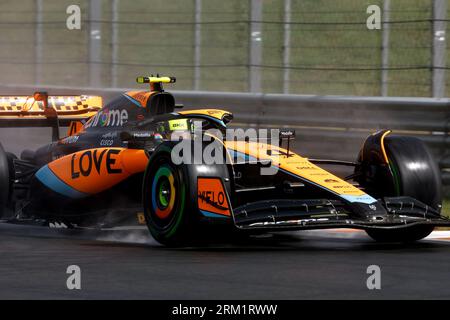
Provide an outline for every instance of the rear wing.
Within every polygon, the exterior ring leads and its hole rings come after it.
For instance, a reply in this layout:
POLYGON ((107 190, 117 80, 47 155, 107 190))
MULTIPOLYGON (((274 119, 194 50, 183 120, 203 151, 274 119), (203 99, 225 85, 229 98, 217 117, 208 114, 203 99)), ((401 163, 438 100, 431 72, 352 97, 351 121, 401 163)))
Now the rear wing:
POLYGON ((48 96, 46 92, 37 92, 30 96, 0 96, 0 127, 47 127, 60 126, 70 126, 71 122, 85 120, 96 114, 102 108, 102 98, 98 96, 89 96, 85 95, 75 96, 70 95, 60 96, 48 96))

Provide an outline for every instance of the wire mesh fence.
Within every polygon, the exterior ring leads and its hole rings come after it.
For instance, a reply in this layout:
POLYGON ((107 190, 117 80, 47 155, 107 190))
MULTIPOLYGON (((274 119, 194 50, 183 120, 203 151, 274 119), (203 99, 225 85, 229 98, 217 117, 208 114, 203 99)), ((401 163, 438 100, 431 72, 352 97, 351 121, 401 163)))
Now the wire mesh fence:
MULTIPOLYGON (((390 1, 388 20, 383 22, 381 30, 369 30, 366 25, 368 5, 377 5, 383 9, 384 0, 273 0, 248 1, 236 0, 137 0, 133 1, 117 0, 83 0, 76 3, 81 9, 81 30, 69 30, 66 25, 67 9, 73 0, 3 0, 0 5, 0 83, 10 83, 113 87, 132 87, 136 76, 144 74, 157 73, 177 76, 178 80, 175 88, 179 90, 250 91, 254 80, 252 73, 255 69, 260 75, 260 90, 267 93, 332 94, 377 96, 382 94, 382 74, 386 74, 385 85, 389 96, 431 96, 433 92, 433 72, 438 69, 447 70, 446 65, 433 65, 433 25, 436 21, 432 0, 400 0, 390 1), (383 65, 383 28, 389 28, 388 59, 383 65), (252 13, 257 5, 261 11, 260 19, 252 19, 252 13), (254 59, 252 51, 255 45, 260 48, 260 59, 254 59), (92 1, 100 1, 99 12, 92 12, 92 1), (99 44, 96 54, 91 54, 95 43, 99 44)), ((450 87, 445 82, 445 96, 449 96, 450 87)))

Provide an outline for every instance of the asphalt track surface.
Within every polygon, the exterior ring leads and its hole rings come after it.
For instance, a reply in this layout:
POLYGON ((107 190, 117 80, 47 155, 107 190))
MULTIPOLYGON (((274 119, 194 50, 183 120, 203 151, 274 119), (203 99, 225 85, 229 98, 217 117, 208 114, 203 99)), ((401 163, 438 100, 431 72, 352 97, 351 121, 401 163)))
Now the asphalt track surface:
POLYGON ((363 232, 331 231, 315 231, 286 233, 248 239, 244 243, 217 242, 206 247, 196 248, 170 249, 160 246, 149 236, 146 230, 84 231, 84 232, 0 223, 0 299, 339 299, 450 299, 450 242, 436 239, 426 240, 410 245, 390 245, 373 243, 363 232), (66 286, 66 268, 74 264, 81 267, 81 290, 68 290, 66 286), (374 264, 381 267, 381 290, 368 290, 366 284, 368 266, 374 264))

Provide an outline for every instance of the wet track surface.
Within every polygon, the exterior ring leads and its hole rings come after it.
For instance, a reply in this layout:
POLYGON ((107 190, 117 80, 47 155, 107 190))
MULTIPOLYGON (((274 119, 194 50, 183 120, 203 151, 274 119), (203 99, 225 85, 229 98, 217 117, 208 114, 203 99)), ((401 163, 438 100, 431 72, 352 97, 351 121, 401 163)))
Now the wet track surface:
POLYGON ((96 231, 78 232, 0 223, 0 299, 7 299, 95 299, 285 299, 372 299, 387 298, 450 299, 450 242, 427 240, 409 246, 376 244, 362 232, 335 232, 325 231, 299 232, 251 239, 241 244, 219 243, 201 248, 167 249, 152 241, 146 230, 120 231, 96 231), (366 286, 366 268, 373 264, 380 265, 382 274, 382 290, 368 290, 366 286), (81 267, 82 289, 70 291, 66 287, 66 268, 73 263, 81 267))

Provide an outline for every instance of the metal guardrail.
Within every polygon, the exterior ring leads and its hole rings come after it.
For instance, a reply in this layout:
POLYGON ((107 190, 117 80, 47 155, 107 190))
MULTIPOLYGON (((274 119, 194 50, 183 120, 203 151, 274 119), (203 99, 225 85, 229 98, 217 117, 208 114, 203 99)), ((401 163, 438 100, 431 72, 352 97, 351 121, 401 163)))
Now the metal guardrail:
MULTIPOLYGON (((172 91, 178 103, 184 104, 186 108, 221 108, 234 112, 234 126, 263 128, 282 127, 294 128, 296 132, 295 150, 305 156, 313 158, 329 158, 347 160, 354 160, 366 136, 379 129, 391 129, 397 134, 417 136, 427 143, 440 165, 444 184, 450 186, 450 140, 449 136, 450 106, 450 99, 359 97, 265 94, 213 92, 172 91)), ((35 89, 46 90, 53 94, 98 94, 108 100, 129 89, 80 88, 53 86, 27 87, 26 86, 0 86, 0 94, 31 94, 35 89)))

